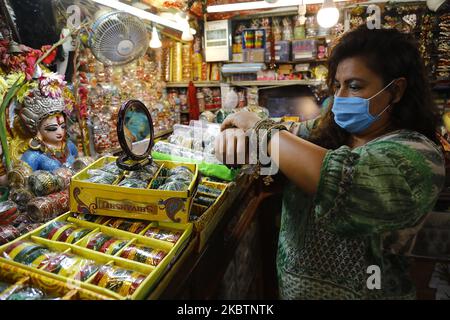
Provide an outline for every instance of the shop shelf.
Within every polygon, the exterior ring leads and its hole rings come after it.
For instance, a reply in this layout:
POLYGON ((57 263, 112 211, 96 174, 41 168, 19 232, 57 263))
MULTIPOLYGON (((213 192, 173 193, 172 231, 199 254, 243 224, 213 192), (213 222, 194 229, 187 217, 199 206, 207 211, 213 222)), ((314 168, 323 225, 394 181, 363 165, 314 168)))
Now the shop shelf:
MULTIPOLYGON (((193 82, 196 87, 220 87, 220 82, 218 81, 195 81, 193 82)), ((189 82, 168 82, 166 85, 166 87, 171 88, 180 88, 187 87, 189 86, 189 82)))
POLYGON ((321 80, 279 80, 265 81, 261 81, 255 80, 257 81, 231 81, 231 85, 236 86, 244 86, 242 87, 251 86, 281 86, 302 85, 319 85, 325 82, 321 80))

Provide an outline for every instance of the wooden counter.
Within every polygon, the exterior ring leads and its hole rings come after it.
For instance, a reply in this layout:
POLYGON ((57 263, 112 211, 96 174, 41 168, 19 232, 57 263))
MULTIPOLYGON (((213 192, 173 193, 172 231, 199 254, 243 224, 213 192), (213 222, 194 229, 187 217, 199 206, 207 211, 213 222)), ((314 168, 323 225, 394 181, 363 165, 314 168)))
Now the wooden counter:
POLYGON ((218 210, 225 210, 222 218, 201 251, 196 250, 198 246, 198 238, 192 239, 189 245, 148 298, 153 299, 216 299, 217 295, 226 271, 236 252, 238 246, 252 222, 254 222, 260 212, 265 212, 260 209, 262 202, 273 194, 265 192, 260 181, 251 181, 247 175, 238 179, 228 194, 227 198, 218 210))

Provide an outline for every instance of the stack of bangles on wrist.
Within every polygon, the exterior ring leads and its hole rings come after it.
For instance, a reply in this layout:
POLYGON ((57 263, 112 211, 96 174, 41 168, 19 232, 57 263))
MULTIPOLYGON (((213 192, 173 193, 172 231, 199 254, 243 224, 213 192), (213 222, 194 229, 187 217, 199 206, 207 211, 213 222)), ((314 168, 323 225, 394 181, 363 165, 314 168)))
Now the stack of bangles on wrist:
POLYGON ((284 124, 278 123, 273 120, 268 119, 264 119, 257 122, 252 129, 251 135, 256 135, 256 140, 257 146, 257 162, 258 166, 261 166, 260 160, 259 156, 262 149, 267 153, 269 144, 273 133, 275 133, 275 130, 280 131, 284 130, 288 131, 288 129, 284 124))

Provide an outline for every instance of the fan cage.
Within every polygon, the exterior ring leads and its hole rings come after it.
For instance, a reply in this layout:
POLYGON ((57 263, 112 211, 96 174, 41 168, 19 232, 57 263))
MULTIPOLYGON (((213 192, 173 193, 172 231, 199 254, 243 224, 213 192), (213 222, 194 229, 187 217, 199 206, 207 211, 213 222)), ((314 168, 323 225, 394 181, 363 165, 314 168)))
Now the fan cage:
POLYGON ((117 11, 105 14, 96 20, 92 27, 92 31, 89 42, 92 53, 98 60, 106 65, 114 66, 127 64, 143 56, 147 51, 149 40, 149 34, 145 23, 140 20, 136 17, 127 13, 117 11))

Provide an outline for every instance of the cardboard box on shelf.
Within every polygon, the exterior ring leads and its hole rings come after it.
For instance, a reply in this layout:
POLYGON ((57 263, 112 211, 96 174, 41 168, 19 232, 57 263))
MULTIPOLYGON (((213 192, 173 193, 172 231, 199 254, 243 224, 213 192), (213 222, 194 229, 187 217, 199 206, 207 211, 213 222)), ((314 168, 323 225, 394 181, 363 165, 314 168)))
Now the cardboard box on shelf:
POLYGON ((253 63, 257 63, 264 62, 265 56, 264 58, 265 50, 263 49, 244 49, 244 54, 243 52, 245 62, 253 63))
MULTIPOLYGON (((291 59, 291 41, 287 41, 283 40, 281 41, 276 41, 275 44, 274 60, 277 62, 289 62, 291 59)), ((269 62, 271 58, 271 44, 269 41, 266 45, 266 49, 265 60, 267 62, 269 62)))
POLYGON ((292 41, 292 60, 295 61, 299 61, 306 60, 315 59, 317 54, 317 41, 315 40, 296 40, 292 41))

